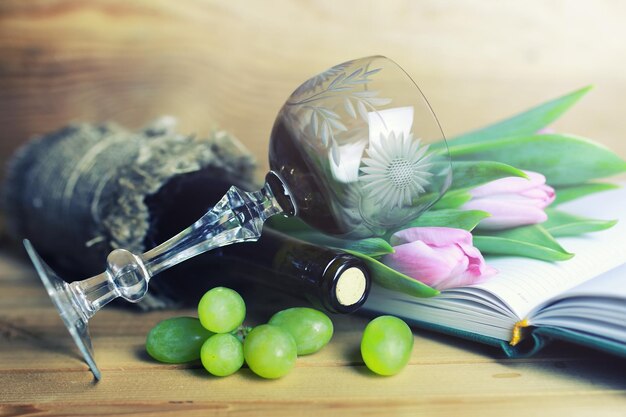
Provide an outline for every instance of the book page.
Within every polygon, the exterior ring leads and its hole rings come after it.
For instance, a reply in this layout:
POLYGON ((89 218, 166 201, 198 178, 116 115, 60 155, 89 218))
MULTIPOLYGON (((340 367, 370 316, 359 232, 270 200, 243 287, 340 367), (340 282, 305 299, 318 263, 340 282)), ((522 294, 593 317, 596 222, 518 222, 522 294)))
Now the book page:
POLYGON ((420 298, 374 286, 362 309, 398 316, 412 324, 423 322, 498 339, 503 340, 509 340, 511 336, 511 331, 518 319, 502 307, 499 299, 492 303, 486 298, 477 290, 468 292, 463 288, 458 290, 445 290, 438 296, 430 298, 420 298))
POLYGON ((623 265, 569 290, 540 306, 528 316, 530 324, 540 326, 551 326, 584 332, 622 343, 626 343, 626 264, 623 265))
POLYGON ((622 188, 589 196, 559 206, 559 210, 582 216, 608 220, 617 218, 619 223, 607 230, 575 237, 557 239, 567 251, 576 254, 572 259, 560 262, 549 262, 517 257, 487 257, 486 261, 500 272, 486 283, 473 286, 489 292, 502 300, 515 315, 521 319, 526 317, 530 311, 555 296, 616 267, 626 263, 626 189, 622 188))
MULTIPOLYGON (((626 308, 626 263, 609 271, 593 279, 571 289, 550 300, 551 303, 565 298, 582 297, 593 297, 622 300, 626 308)), ((623 320, 626 324, 626 315, 623 320)))

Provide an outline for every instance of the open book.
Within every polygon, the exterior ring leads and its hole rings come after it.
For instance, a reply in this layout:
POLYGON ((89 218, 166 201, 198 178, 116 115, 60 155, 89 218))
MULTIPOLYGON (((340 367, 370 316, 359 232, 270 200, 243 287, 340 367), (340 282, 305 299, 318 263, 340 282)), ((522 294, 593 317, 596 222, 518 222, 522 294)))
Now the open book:
POLYGON ((443 290, 440 295, 432 298, 417 298, 380 288, 374 288, 364 308, 377 312, 396 315, 415 325, 502 347, 509 356, 532 355, 552 338, 567 340, 626 356, 626 189, 622 188, 586 197, 560 206, 561 210, 580 215, 603 219, 618 219, 618 223, 610 229, 577 237, 558 239, 565 249, 576 254, 572 259, 555 263, 516 257, 487 257, 486 261, 498 270, 498 274, 483 284, 443 290))

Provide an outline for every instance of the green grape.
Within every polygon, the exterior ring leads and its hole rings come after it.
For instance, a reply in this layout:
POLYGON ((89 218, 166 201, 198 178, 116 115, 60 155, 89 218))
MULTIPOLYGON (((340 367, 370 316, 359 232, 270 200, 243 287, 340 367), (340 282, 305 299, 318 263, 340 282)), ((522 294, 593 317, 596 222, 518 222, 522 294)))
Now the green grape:
POLYGON ((216 334, 207 339, 202 346, 200 353, 202 363, 206 370, 213 375, 218 376, 228 376, 240 369, 244 362, 243 349, 242 343, 233 334, 227 333, 225 334, 216 334))
POLYGON ((407 364, 410 358, 414 342, 414 338, 411 330, 406 323, 397 317, 389 316, 380 316, 373 320, 367 325, 362 338, 361 345, 361 355, 367 367, 374 372, 381 375, 394 375, 401 371, 407 364))
POLYGON ((243 321, 245 317, 246 311, 245 303, 239 294, 235 291, 231 289, 223 287, 217 287, 206 292, 199 302, 198 309, 199 320, 206 329, 216 333, 228 333, 236 329, 243 321))
POLYGON ((294 366, 297 356, 297 351, 296 344, 291 335, 287 331, 280 327, 269 324, 265 324, 256 327, 245 337, 243 348, 245 361, 254 373, 264 378, 272 379, 281 377, 287 374, 294 366))
POLYGON ((333 334, 333 326, 332 322, 328 316, 322 312, 311 308, 303 307, 296 307, 280 311, 273 315, 268 323, 274 325, 281 327, 289 332, 296 342, 298 355, 304 355, 317 352, 329 342, 333 334))
POLYGON ((160 322, 151 329, 147 336, 146 343, 146 350, 151 357, 159 361, 167 363, 183 363, 196 360, 200 357, 200 349, 202 345, 213 333, 205 329, 197 318, 187 317, 174 317, 160 322))

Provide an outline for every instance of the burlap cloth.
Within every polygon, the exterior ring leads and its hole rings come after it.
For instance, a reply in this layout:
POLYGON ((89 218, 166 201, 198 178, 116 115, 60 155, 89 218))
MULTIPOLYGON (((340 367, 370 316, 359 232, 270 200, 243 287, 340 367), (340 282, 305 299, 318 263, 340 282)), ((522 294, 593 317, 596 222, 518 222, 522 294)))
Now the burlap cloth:
MULTIPOLYGON (((230 185, 251 188, 255 166, 254 159, 235 137, 223 131, 216 131, 202 138, 177 133, 174 118, 163 117, 139 132, 133 132, 114 124, 73 124, 52 133, 34 139, 18 150, 8 165, 3 191, 3 205, 8 232, 16 239, 28 238, 49 264, 68 280, 82 279, 104 270, 106 256, 113 248, 123 247, 139 254, 189 226, 222 196, 230 185)), ((165 280, 152 280, 149 295, 138 304, 147 309, 171 304, 165 280)))

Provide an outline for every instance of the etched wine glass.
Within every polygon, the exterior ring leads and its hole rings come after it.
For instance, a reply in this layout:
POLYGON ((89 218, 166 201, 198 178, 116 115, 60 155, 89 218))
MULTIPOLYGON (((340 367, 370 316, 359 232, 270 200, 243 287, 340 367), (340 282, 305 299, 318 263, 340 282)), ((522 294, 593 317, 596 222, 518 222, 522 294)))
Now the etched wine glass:
POLYGON ((271 216, 281 213, 298 217, 320 231, 345 238, 358 238, 381 235, 419 216, 441 197, 451 183, 451 166, 445 138, 437 120, 424 96, 409 76, 394 62, 381 55, 342 63, 309 79, 294 91, 279 112, 271 135, 269 153, 270 171, 262 188, 251 193, 232 186, 223 198, 194 224, 162 244, 142 254, 116 248, 108 255, 106 269, 103 273, 81 281, 66 283, 40 258, 28 239, 23 242, 47 291, 95 378, 100 379, 101 375, 95 361, 87 321, 102 307, 118 296, 135 303, 147 293, 149 280, 160 272, 189 258, 218 247, 240 242, 258 240, 264 221, 271 216))

